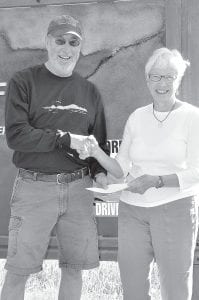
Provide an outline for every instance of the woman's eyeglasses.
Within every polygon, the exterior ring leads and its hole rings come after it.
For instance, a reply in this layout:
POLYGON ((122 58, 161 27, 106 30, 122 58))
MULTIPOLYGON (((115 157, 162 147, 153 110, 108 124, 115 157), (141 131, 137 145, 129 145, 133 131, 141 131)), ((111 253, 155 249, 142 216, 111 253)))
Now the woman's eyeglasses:
POLYGON ((81 39, 76 38, 72 38, 68 40, 67 40, 63 37, 59 37, 55 38, 55 43, 58 45, 65 45, 67 42, 70 46, 74 47, 78 47, 79 46, 81 41, 79 40, 81 39))
POLYGON ((166 81, 170 82, 172 82, 178 77, 175 75, 162 75, 154 74, 150 74, 148 75, 150 80, 156 82, 160 81, 163 77, 166 81))

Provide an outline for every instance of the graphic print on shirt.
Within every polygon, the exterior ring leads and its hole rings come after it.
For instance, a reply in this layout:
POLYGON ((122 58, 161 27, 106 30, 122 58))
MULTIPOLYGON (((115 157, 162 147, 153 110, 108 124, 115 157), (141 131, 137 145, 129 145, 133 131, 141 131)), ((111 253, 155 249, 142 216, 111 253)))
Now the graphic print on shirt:
MULTIPOLYGON (((75 112, 82 114, 86 114, 88 113, 87 109, 86 109, 75 104, 65 105, 66 106, 60 105, 56 105, 52 104, 54 105, 42 107, 45 109, 51 112, 57 112, 59 110, 67 110, 72 113, 75 112)), ((57 103, 60 102, 61 104, 61 101, 56 101, 57 103)))

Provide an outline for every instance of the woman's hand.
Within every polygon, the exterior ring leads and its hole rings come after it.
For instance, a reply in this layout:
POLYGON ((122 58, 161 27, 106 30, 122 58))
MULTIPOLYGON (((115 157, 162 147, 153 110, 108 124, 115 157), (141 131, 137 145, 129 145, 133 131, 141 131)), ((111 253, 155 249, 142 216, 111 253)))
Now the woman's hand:
POLYGON ((108 188, 108 177, 103 173, 99 173, 95 176, 95 180, 98 186, 103 188, 106 189, 108 188))
POLYGON ((119 164, 115 159, 108 156, 99 146, 97 141, 94 136, 90 135, 83 142, 82 141, 81 148, 76 150, 79 154, 80 159, 85 159, 89 157, 93 157, 98 161, 100 165, 114 176, 117 178, 121 178, 124 176, 123 171, 119 164))
POLYGON ((128 182, 128 188, 125 190, 127 190, 134 193, 144 194, 148 189, 152 187, 156 187, 158 180, 158 176, 146 175, 146 174, 131 180, 133 181, 128 182))

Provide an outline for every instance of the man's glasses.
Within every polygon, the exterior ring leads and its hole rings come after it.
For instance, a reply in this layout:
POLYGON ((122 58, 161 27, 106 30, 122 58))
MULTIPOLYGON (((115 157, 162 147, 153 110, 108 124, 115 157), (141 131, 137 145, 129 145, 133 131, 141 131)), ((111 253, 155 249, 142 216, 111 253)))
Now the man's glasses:
POLYGON ((72 38, 68 40, 67 40, 63 37, 57 37, 56 39, 55 37, 55 42, 56 44, 61 46, 66 44, 67 42, 70 46, 74 47, 78 47, 79 46, 81 42, 80 39, 76 38, 72 38))
POLYGON ((172 82, 178 77, 175 75, 163 75, 153 74, 149 74, 149 79, 152 81, 157 82, 161 80, 163 77, 166 81, 170 82, 172 82))

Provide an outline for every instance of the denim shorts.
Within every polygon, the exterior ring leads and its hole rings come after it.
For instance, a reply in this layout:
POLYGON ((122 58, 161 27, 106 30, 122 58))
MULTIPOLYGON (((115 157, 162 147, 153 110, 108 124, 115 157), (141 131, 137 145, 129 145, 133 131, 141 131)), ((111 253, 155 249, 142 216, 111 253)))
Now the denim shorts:
POLYGON ((60 267, 65 267, 79 270, 95 268, 99 265, 98 240, 96 223, 93 211, 93 193, 84 188, 92 186, 92 181, 90 177, 86 176, 73 182, 61 184, 54 182, 47 182, 34 180, 21 175, 19 171, 15 181, 10 203, 11 209, 11 214, 9 226, 9 235, 7 261, 5 268, 13 273, 21 275, 27 275, 38 272, 42 269, 42 262, 45 257, 51 234, 53 228, 55 230, 58 243, 59 255, 59 263, 60 267))

